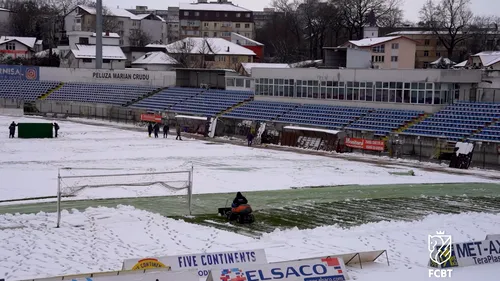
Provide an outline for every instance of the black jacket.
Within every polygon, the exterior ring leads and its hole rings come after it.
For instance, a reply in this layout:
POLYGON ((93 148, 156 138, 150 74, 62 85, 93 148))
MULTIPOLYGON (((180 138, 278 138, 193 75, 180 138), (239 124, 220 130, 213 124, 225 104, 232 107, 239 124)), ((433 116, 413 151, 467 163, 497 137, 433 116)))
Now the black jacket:
POLYGON ((14 122, 10 124, 9 129, 10 131, 14 131, 17 125, 18 124, 15 124, 14 122))
POLYGON ((238 192, 234 200, 233 201, 233 207, 236 207, 243 204, 248 204, 248 200, 240 193, 242 192, 238 192))
POLYGON ((163 132, 169 132, 169 126, 167 125, 166 124, 163 128, 163 132))

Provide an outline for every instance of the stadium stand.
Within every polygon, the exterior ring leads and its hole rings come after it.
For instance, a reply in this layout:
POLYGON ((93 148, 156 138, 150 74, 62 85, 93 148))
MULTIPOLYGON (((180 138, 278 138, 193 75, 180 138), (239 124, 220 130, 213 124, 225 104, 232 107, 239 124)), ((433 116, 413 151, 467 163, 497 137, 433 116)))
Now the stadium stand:
POLYGON ((181 102, 172 106, 170 110, 177 113, 189 113, 207 116, 208 117, 212 117, 232 107, 245 101, 249 101, 253 97, 253 92, 243 91, 219 90, 208 90, 194 97, 181 102))
POLYGON ((367 115, 355 121, 349 125, 347 129, 369 131, 374 132, 375 135, 382 136, 387 136, 391 132, 396 130, 415 120, 426 113, 423 111, 400 110, 386 109, 379 109, 368 113, 367 115))
POLYGON ((55 88, 61 82, 45 81, 16 80, 0 80, 0 98, 10 98, 21 99, 25 101, 34 101, 41 96, 46 93, 51 89, 55 88))
POLYGON ((496 131, 497 126, 487 127, 496 121, 500 120, 500 104, 484 103, 457 102, 448 106, 417 124, 410 127, 402 133, 403 134, 445 138, 450 141, 463 141, 475 134, 474 139, 494 140, 499 138, 493 135, 496 131))
POLYGON ((286 113, 277 119, 278 122, 290 123, 298 125, 307 125, 321 127, 331 129, 340 129, 360 118, 368 114, 368 112, 374 110, 370 108, 356 107, 337 106, 323 105, 307 104, 296 108, 286 113))
POLYGON ((188 88, 181 88, 173 87, 164 90, 152 96, 139 101, 131 105, 130 108, 144 109, 148 110, 157 111, 162 111, 167 109, 178 103, 180 103, 195 96, 199 94, 203 91, 202 89, 188 88))
POLYGON ((300 105, 301 104, 291 103, 268 102, 262 101, 250 101, 240 106, 235 108, 227 113, 223 115, 223 117, 256 121, 261 121, 261 122, 274 120, 275 119, 300 105))
POLYGON ((117 105, 124 105, 131 101, 136 100, 158 89, 157 87, 134 85, 101 84, 97 84, 78 82, 73 82, 71 83, 64 83, 64 85, 50 94, 45 98, 48 100, 71 101, 99 103, 117 105))

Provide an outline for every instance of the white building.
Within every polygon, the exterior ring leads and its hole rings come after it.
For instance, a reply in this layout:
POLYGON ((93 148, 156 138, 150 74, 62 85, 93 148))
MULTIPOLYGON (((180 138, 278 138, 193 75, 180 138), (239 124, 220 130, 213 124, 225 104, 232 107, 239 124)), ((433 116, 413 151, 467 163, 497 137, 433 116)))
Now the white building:
POLYGON ((131 63, 133 68, 141 68, 145 70, 156 71, 167 71, 171 70, 177 66, 178 62, 173 58, 167 54, 163 52, 149 52, 131 63))
MULTIPOLYGON (((103 26, 104 32, 111 32, 119 34, 120 38, 119 42, 121 46, 134 46, 140 37, 136 35, 142 33, 147 35, 151 42, 166 42, 167 36, 167 22, 160 17, 150 14, 135 15, 124 9, 105 7, 105 18, 103 26)), ((67 33, 73 31, 86 31, 95 32, 96 11, 95 8, 79 5, 66 15, 64 21, 64 28, 67 33)))
MULTIPOLYGON (((96 45, 88 45, 76 44, 76 48, 71 50, 66 56, 64 60, 61 63, 61 67, 95 69, 96 57, 96 45)), ((103 59, 102 68, 105 69, 125 69, 126 57, 125 55, 119 46, 102 46, 103 59)))
POLYGON ((42 51, 42 40, 38 40, 34 37, 22 37, 4 36, 0 36, 0 54, 5 58, 9 57, 14 58, 30 58, 37 52, 42 51))
POLYGON ((500 70, 500 51, 485 51, 471 56, 471 63, 472 67, 477 68, 484 68, 494 70, 500 70))

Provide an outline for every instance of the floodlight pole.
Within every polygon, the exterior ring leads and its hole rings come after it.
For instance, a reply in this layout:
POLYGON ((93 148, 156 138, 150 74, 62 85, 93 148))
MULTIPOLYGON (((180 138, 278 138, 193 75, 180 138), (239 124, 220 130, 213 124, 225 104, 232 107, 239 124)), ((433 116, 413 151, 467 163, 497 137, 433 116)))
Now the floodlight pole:
POLYGON ((191 217, 192 213, 192 206, 191 208, 192 200, 192 195, 193 183, 193 179, 194 167, 192 163, 191 168, 191 169, 189 177, 189 181, 188 198, 189 214, 191 217))
POLYGON ((103 63, 102 55, 103 57, 102 50, 102 39, 103 29, 102 0, 97 0, 96 3, 96 55, 95 68, 98 69, 102 69, 102 61, 103 63))

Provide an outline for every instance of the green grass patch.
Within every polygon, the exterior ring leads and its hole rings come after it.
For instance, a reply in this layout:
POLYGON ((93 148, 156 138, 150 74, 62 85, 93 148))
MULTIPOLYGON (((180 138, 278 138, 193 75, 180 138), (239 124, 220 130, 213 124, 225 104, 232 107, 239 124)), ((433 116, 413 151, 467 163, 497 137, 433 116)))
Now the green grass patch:
MULTIPOLYGON (((89 207, 115 207, 119 205, 131 205, 137 208, 193 223, 210 226, 247 235, 255 236, 277 229, 286 229, 296 227, 301 229, 329 225, 337 225, 343 227, 349 227, 371 222, 386 220, 416 220, 433 213, 442 214, 468 212, 484 212, 493 213, 500 212, 500 184, 464 183, 460 184, 419 184, 362 186, 308 187, 284 190, 244 192, 255 212, 256 223, 249 225, 228 224, 224 218, 217 215, 217 208, 230 205, 235 193, 209 194, 193 195, 193 217, 184 217, 187 213, 187 197, 178 196, 69 201, 62 201, 62 208, 67 210, 76 209, 82 211, 89 207)), ((10 205, 0 205, 0 214, 9 213, 21 213, 56 212, 56 202, 46 203, 10 205)))

